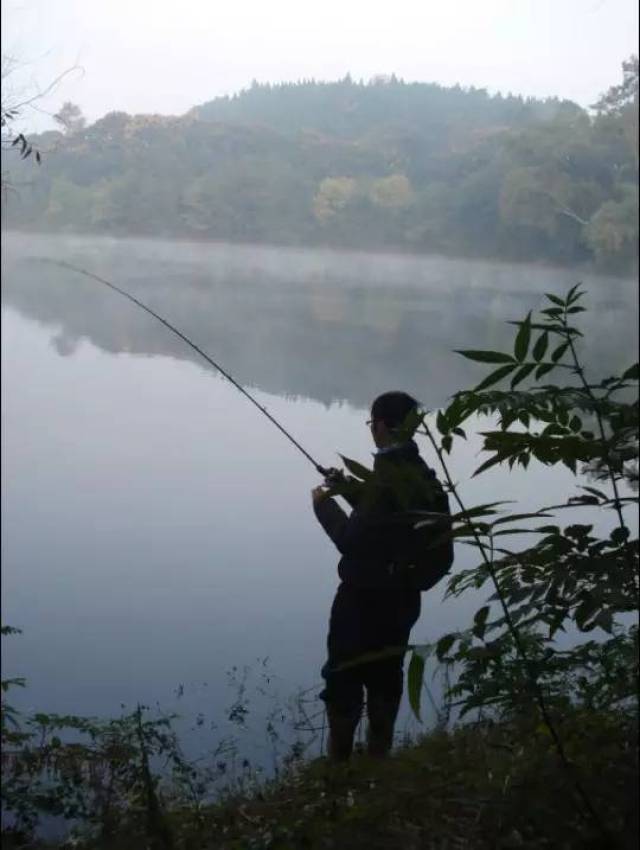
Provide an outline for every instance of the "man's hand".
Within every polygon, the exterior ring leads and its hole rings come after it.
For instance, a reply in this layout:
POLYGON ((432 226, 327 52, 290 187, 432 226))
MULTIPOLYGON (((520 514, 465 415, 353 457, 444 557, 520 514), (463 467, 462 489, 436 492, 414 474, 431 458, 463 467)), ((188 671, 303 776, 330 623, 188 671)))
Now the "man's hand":
POLYGON ((332 467, 327 470, 327 474, 325 480, 325 486, 332 486, 344 484, 346 483, 346 479, 344 473, 340 470, 332 467))
POLYGON ((322 501, 328 497, 328 492, 325 486, 321 485, 312 489, 311 493, 312 499, 314 506, 318 504, 322 501))

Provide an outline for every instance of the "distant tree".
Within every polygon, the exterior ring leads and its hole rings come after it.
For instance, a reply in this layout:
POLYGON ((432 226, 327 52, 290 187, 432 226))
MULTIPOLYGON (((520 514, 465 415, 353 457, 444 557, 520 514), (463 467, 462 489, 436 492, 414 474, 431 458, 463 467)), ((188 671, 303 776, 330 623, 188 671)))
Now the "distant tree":
POLYGON ((639 153, 639 61, 637 56, 632 56, 622 64, 623 80, 621 84, 611 87, 597 102, 593 107, 600 118, 612 120, 619 126, 630 149, 637 169, 639 153))
POLYGON ((627 187, 620 201, 606 201, 592 217, 585 229, 586 239, 596 258, 603 266, 625 265, 635 257, 637 264, 637 250, 639 234, 638 191, 637 187, 627 187))
POLYGON ((638 105, 639 81, 639 57, 634 55, 622 63, 623 80, 621 84, 609 88, 592 107, 600 114, 621 114, 626 108, 638 105))
POLYGON ((326 178, 321 181, 313 202, 313 211, 316 218, 320 223, 326 223, 346 208, 350 201, 354 199, 357 189, 357 183, 352 177, 342 177, 326 178))
MULTIPOLYGON (((637 59, 625 61, 622 83, 603 95, 593 115, 571 101, 491 96, 484 90, 404 82, 392 76, 363 83, 348 77, 333 82, 257 83, 233 96, 216 98, 181 117, 107 115, 86 129, 80 108, 67 102, 56 116, 61 132, 31 138, 34 145, 54 143, 58 149, 38 187, 10 209, 13 227, 43 224, 58 229, 78 228, 115 233, 174 235, 283 244, 331 244, 362 249, 403 247, 451 254, 574 263, 591 259, 622 272, 635 266, 633 197, 637 197, 637 152, 631 142, 637 135, 637 59)), ((28 174, 17 156, 15 176, 28 174)))
POLYGON ((67 100, 54 116, 54 120, 60 125, 65 133, 69 135, 83 130, 86 126, 86 120, 79 106, 67 100))
MULTIPOLYGON (((541 230, 552 236, 555 231, 558 213, 566 211, 566 203, 571 187, 569 178, 561 173, 550 174, 549 171, 537 166, 528 166, 511 170, 505 178, 500 197, 500 212, 503 223, 507 226, 522 226, 541 230)), ((584 220, 580 219, 579 224, 585 224, 584 220)))
POLYGON ((398 173, 375 180, 372 185, 369 194, 370 199, 375 206, 391 209, 399 209, 409 206, 413 198, 413 193, 411 185, 407 177, 403 174, 398 173))

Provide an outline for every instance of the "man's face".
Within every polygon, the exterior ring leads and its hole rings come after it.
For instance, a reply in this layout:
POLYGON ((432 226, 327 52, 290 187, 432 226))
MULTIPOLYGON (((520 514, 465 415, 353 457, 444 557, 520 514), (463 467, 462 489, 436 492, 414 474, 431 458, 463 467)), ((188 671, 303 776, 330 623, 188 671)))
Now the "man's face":
POLYGON ((369 421, 372 437, 377 448, 381 448, 389 444, 389 431, 383 420, 377 420, 372 417, 369 421))

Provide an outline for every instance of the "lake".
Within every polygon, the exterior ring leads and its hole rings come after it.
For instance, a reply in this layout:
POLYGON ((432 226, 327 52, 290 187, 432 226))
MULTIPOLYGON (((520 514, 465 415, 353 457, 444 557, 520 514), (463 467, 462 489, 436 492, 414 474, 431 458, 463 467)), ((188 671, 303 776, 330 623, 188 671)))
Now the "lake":
MULTIPOLYGON (((93 282, 63 268, 31 262, 43 257, 72 262, 125 288, 173 322, 243 384, 323 465, 337 464, 337 452, 371 463, 368 405, 379 392, 405 388, 432 410, 445 404, 452 392, 474 384, 484 370, 453 353, 453 349, 507 347, 514 330, 504 323, 542 305, 545 290, 561 293, 580 279, 587 290, 585 361, 600 378, 630 364, 637 349, 637 283, 558 269, 445 259, 139 240, 4 233, 2 261, 2 622, 23 628, 23 635, 3 639, 3 676, 26 676, 29 687, 12 698, 20 708, 109 716, 141 702, 180 712, 193 751, 229 730, 227 711, 247 670, 247 740, 257 753, 264 744, 264 716, 298 689, 306 689, 311 713, 316 712, 329 608, 337 583, 337 554, 312 514, 309 493, 319 479, 313 468, 239 392, 150 316, 93 282)), ((469 504, 512 498, 531 508, 563 498, 577 486, 569 471, 532 466, 527 474, 499 469, 470 481, 479 462, 479 440, 473 437, 452 455, 452 468, 469 504)), ((479 598, 442 601, 443 585, 423 595, 423 611, 412 638, 427 641, 467 622, 479 598)), ((473 565, 473 551, 458 546, 455 570, 473 565)), ((423 446, 425 459, 435 465, 431 451, 423 446)))

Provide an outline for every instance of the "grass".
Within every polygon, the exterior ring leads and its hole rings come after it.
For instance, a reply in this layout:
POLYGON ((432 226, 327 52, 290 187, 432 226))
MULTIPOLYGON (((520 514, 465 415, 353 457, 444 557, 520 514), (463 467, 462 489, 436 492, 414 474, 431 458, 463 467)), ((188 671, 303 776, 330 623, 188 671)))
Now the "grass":
POLYGON ((530 719, 507 723, 482 722, 430 733, 415 745, 401 749, 385 760, 373 760, 358 754, 348 764, 334 765, 322 758, 290 770, 284 778, 265 785, 253 796, 230 796, 213 807, 172 809, 166 819, 170 840, 149 831, 141 811, 122 822, 115 834, 76 843, 72 846, 92 850, 141 850, 146 847, 179 850, 396 850, 505 850, 509 848, 547 848, 557 850, 636 848, 638 841, 638 779, 636 718, 625 713, 589 714, 580 712, 560 720, 569 757, 608 832, 608 837, 580 810, 570 779, 559 764, 545 732, 530 719))

